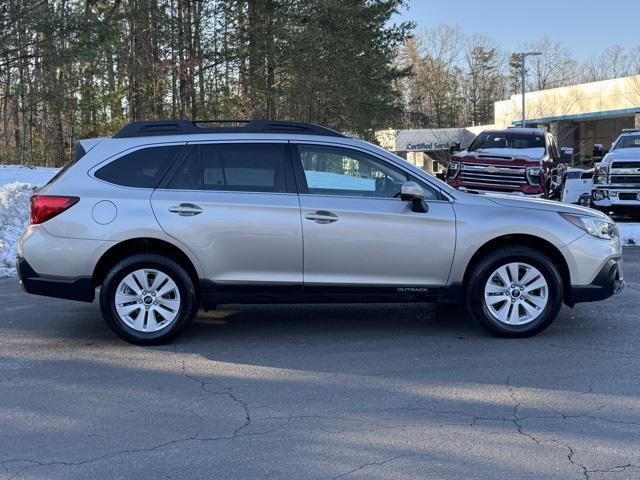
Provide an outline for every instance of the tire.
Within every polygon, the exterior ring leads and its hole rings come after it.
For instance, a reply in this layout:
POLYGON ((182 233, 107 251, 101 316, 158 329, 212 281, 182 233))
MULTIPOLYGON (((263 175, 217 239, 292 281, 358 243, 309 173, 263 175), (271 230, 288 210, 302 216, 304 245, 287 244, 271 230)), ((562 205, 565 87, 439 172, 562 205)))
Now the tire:
POLYGON ((138 254, 127 258, 116 264, 107 274, 103 282, 100 293, 100 306, 103 317, 110 328, 121 338, 131 343, 139 345, 156 345, 168 342, 177 337, 195 317, 198 307, 197 296, 193 281, 184 269, 174 261, 164 256, 152 254, 138 254))
POLYGON ((531 248, 514 246, 504 248, 489 254, 480 261, 469 277, 465 294, 465 307, 472 318, 491 333, 500 337, 519 338, 532 336, 543 331, 556 319, 563 302, 563 284, 560 274, 551 260, 539 251, 531 248), (518 280, 511 282, 516 275, 518 280))

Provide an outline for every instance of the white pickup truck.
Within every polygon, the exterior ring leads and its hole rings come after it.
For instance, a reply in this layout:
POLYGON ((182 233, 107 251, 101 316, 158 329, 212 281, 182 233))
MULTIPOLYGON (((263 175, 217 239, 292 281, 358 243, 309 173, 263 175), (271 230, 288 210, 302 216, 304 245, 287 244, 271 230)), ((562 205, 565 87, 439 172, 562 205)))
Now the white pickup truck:
POLYGON ((602 161, 596 164, 593 179, 592 201, 595 208, 606 213, 640 215, 640 129, 626 129, 614 143, 610 152, 606 154, 602 161))
POLYGON ((568 167, 565 172, 561 190, 561 201, 567 203, 571 203, 589 207, 591 203, 591 199, 593 187, 593 175, 594 169, 585 169, 573 167, 568 167))

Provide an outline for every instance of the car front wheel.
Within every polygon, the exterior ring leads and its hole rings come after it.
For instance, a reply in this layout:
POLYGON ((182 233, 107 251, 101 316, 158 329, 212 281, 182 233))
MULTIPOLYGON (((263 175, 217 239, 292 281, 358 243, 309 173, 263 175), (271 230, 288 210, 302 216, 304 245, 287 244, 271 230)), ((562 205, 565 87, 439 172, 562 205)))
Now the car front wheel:
POLYGON ((172 260, 162 256, 151 254, 139 254, 123 260, 113 267, 104 280, 100 294, 100 305, 103 316, 110 328, 123 339, 138 345, 153 345, 165 343, 177 337, 194 317, 197 311, 197 298, 193 282, 185 270, 178 264, 172 260))
POLYGON ((467 310, 474 319, 493 334, 504 337, 525 337, 537 334, 549 326, 557 316, 562 304, 563 292, 562 280, 557 269, 551 260, 540 252, 526 247, 509 247, 490 254, 480 261, 471 275, 468 282, 465 301, 467 310))

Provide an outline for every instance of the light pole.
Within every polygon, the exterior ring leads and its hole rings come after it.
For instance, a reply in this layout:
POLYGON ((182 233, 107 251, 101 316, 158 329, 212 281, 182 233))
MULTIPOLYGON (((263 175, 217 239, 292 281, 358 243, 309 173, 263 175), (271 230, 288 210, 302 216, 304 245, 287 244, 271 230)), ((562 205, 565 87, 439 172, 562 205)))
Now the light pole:
POLYGON ((521 67, 522 101, 522 125, 523 129, 526 125, 525 95, 525 76, 526 72, 525 65, 525 61, 526 57, 531 56, 537 56, 542 55, 542 52, 521 52, 521 67))

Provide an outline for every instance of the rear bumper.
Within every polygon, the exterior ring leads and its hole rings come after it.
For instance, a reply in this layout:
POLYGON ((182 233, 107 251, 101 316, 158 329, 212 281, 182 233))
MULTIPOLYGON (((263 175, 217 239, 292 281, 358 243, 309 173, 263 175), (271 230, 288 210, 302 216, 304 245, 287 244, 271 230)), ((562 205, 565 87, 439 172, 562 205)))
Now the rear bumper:
POLYGON ((91 277, 79 277, 75 278, 55 277, 49 277, 38 275, 23 257, 18 256, 16 260, 17 270, 20 284, 27 293, 52 297, 88 302, 92 302, 95 297, 95 290, 91 277))
POLYGON ((613 295, 619 293, 624 289, 625 283, 623 279, 622 266, 622 260, 610 259, 604 265, 591 284, 583 286, 572 286, 571 291, 571 297, 567 303, 571 306, 577 303, 590 302, 607 299, 613 295))

